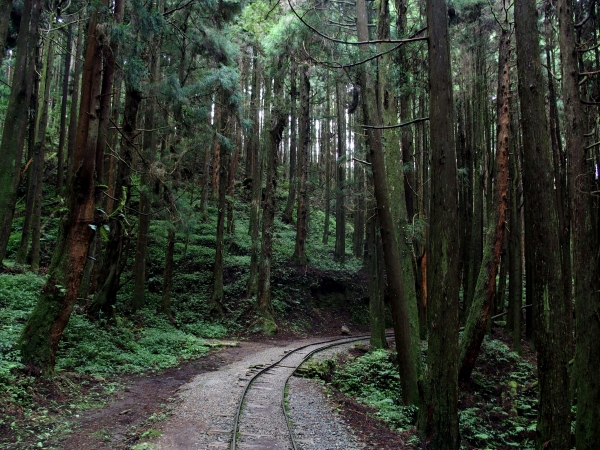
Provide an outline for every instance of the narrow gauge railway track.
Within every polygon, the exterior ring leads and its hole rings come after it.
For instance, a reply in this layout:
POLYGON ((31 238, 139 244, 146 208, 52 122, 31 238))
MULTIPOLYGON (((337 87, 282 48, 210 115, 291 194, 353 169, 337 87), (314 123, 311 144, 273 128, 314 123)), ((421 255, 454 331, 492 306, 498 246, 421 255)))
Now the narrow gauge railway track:
POLYGON ((368 339, 370 335, 361 335, 327 340, 302 346, 290 351, 274 363, 258 369, 248 381, 240 398, 234 420, 233 432, 230 443, 230 450, 298 450, 298 446, 288 419, 284 404, 284 393, 288 380, 299 366, 316 353, 337 346, 368 339))

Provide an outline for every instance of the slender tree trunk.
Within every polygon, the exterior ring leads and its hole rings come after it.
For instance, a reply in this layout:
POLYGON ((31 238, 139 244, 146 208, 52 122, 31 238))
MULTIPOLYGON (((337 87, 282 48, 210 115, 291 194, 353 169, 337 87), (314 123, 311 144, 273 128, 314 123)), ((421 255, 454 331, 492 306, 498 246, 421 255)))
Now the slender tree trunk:
POLYGON ((133 150, 137 126, 137 117, 142 97, 142 93, 131 86, 127 86, 122 125, 122 142, 120 156, 117 168, 117 173, 115 187, 116 199, 116 206, 110 217, 109 224, 110 228, 108 241, 106 245, 103 265, 99 275, 99 288, 89 308, 88 313, 94 316, 101 314, 111 317, 115 314, 112 306, 116 303, 120 280, 120 271, 126 258, 124 252, 126 244, 125 222, 119 218, 119 214, 125 206, 131 185, 131 168, 133 160, 133 150))
POLYGON ((57 153, 57 159, 58 163, 57 168, 57 176, 56 193, 59 197, 63 195, 64 177, 64 150, 67 133, 67 111, 70 73, 71 67, 71 57, 73 34, 73 23, 69 23, 68 27, 64 65, 61 106, 60 115, 60 120, 59 143, 57 153))
MULTIPOLYGON (((228 187, 228 176, 231 150, 223 145, 219 145, 219 168, 220 173, 217 178, 219 183, 218 188, 218 211, 216 235, 216 243, 215 262, 213 270, 213 290, 209 306, 210 306, 212 314, 221 315, 223 311, 223 300, 224 296, 223 287, 224 254, 225 248, 224 236, 225 232, 225 220, 227 212, 227 203, 226 198, 228 187)), ((215 125, 217 129, 217 139, 221 140, 221 136, 225 136, 228 119, 228 114, 227 110, 224 106, 225 102, 225 97, 222 91, 218 97, 220 113, 216 116, 215 125)), ((215 152, 217 147, 215 144, 215 152)))
POLYGON ((251 198, 249 228, 249 234, 252 242, 251 251, 250 271, 247 286, 247 297, 257 296, 258 288, 259 241, 259 230, 261 190, 262 182, 262 165, 261 148, 259 138, 259 130, 260 124, 259 111, 260 97, 259 93, 261 84, 260 81, 260 68, 258 59, 254 59, 251 100, 251 112, 253 120, 253 125, 247 148, 247 154, 250 161, 246 168, 250 170, 251 190, 251 198))
POLYGON ((20 337, 18 345, 22 355, 22 361, 34 373, 42 372, 50 375, 53 371, 59 342, 77 299, 84 269, 88 256, 89 247, 94 235, 95 159, 98 99, 97 95, 100 83, 101 59, 99 44, 99 25, 97 21, 97 13, 93 13, 89 25, 82 87, 81 113, 79 118, 73 176, 69 189, 69 211, 61 225, 57 246, 53 256, 47 281, 20 337))
POLYGON ((459 274, 459 220, 456 208, 458 197, 457 193, 455 144, 454 139, 453 99, 446 3, 442 0, 429 0, 427 4, 428 46, 430 98, 431 202, 429 221, 427 260, 428 321, 429 343, 427 359, 426 390, 422 410, 424 436, 436 450, 458 449, 460 442, 458 423, 458 386, 457 377, 460 279, 459 274))
POLYGON ((338 82, 336 86, 337 133, 337 149, 336 172, 336 235, 334 259, 343 264, 345 263, 345 240, 346 218, 345 204, 346 178, 345 170, 346 160, 346 127, 345 112, 343 95, 342 91, 345 91, 345 87, 338 82))
POLYGON ((8 241, 10 236, 18 186, 20 179, 19 175, 28 117, 29 106, 35 69, 35 49, 37 45, 38 27, 41 10, 41 0, 25 0, 18 38, 12 87, 8 103, 0 147, 0 155, 2 155, 2 162, 0 168, 0 263, 5 258, 8 241))
POLYGON ((571 200, 573 256, 573 270, 575 290, 576 336, 575 371, 577 395, 576 449, 591 449, 597 446, 600 441, 600 381, 597 376, 600 371, 600 268, 598 250, 598 225, 593 216, 594 198, 591 192, 594 188, 595 168, 588 162, 585 145, 585 113, 579 98, 579 82, 576 47, 576 39, 573 20, 573 3, 569 0, 558 0, 559 28, 559 39, 562 61, 563 100, 565 111, 566 148, 569 149, 569 191, 571 200))
MULTIPOLYGON (((417 383, 418 370, 413 357, 413 345, 409 320, 408 307, 404 291, 403 280, 395 226, 391 211, 390 194, 386 172, 382 141, 382 130, 378 128, 367 128, 367 144, 371 159, 376 203, 383 249, 383 255, 386 269, 398 356, 402 393, 402 399, 405 404, 418 404, 419 398, 417 383)), ((362 68, 360 76, 364 94, 363 111, 365 123, 377 127, 381 126, 381 118, 378 111, 377 103, 377 87, 368 70, 362 68)), ((358 0, 356 5, 358 40, 363 41, 368 40, 368 26, 366 5, 364 0, 358 0)), ((365 54, 367 49, 361 46, 361 53, 365 54)))
POLYGON ((298 94, 297 91, 297 64, 293 59, 290 64, 290 86, 291 98, 290 129, 289 186, 289 192, 287 201, 283 216, 284 223, 292 223, 293 210, 296 202, 296 195, 298 178, 297 163, 297 116, 296 107, 298 94))
MULTIPOLYGON (((385 332, 385 306, 384 302, 385 282, 385 268, 382 262, 383 258, 382 254, 383 250, 377 220, 376 207, 375 202, 371 201, 369 207, 370 214, 366 226, 366 258, 365 262, 369 279, 370 337, 370 343, 372 348, 387 348, 387 342, 385 332)), ((372 189, 372 177, 368 175, 370 191, 372 189)))
MULTIPOLYGON (((148 253, 148 233, 150 229, 151 177, 150 170, 158 149, 158 132, 154 129, 156 125, 156 107, 157 100, 155 95, 151 94, 146 100, 143 150, 143 170, 140 182, 140 198, 138 220, 138 232, 135 253, 134 273, 135 283, 133 288, 132 307, 134 312, 144 307, 146 294, 146 260, 148 253)), ((159 81, 160 73, 161 41, 160 36, 155 36, 156 40, 153 44, 150 57, 150 78, 149 82, 152 87, 159 81)), ((156 9, 159 13, 163 8, 162 0, 157 0, 156 9)))
POLYGON ((274 224, 276 207, 277 171, 279 159, 279 149, 287 119, 282 107, 283 87, 283 76, 278 69, 274 77, 270 134, 270 138, 266 156, 267 162, 266 183, 263 206, 262 225, 262 236, 261 255, 259 268, 258 291, 258 300, 257 305, 259 313, 267 320, 273 321, 273 309, 271 299, 271 286, 270 282, 274 224))
POLYGON ((83 58, 82 58, 84 39, 84 20, 79 20, 77 35, 77 42, 75 56, 73 82, 69 120, 67 147, 67 176, 66 185, 70 185, 73 174, 73 162, 78 122, 78 116, 80 97, 80 87, 83 64, 83 58))
POLYGON ((297 264, 302 265, 306 265, 308 261, 306 253, 306 241, 308 230, 308 158, 310 138, 309 95, 310 97, 310 82, 308 72, 308 66, 302 65, 300 71, 300 106, 299 129, 298 168, 298 187, 299 193, 297 209, 297 224, 296 231, 295 250, 291 260, 297 264))
MULTIPOLYGON (((408 218, 406 206, 405 183, 402 149, 400 148, 401 140, 398 130, 393 129, 382 131, 383 144, 382 149, 385 156, 385 175, 389 181, 389 198, 392 222, 395 226, 395 232, 399 258, 401 281, 404 291, 408 324, 410 325, 411 355, 418 379, 421 373, 421 361, 420 336, 415 281, 413 269, 412 254, 406 243, 410 240, 406 233, 408 218)), ((390 81, 393 62, 390 55, 385 55, 379 60, 378 87, 378 108, 384 126, 396 125, 398 114, 398 105, 390 81)), ((380 0, 377 27, 377 38, 382 40, 390 38, 390 23, 389 0, 380 0)), ((384 48, 380 45, 379 52, 383 52, 384 48)))
POLYGON ((331 111, 330 101, 331 103, 330 83, 326 82, 326 97, 325 116, 326 118, 324 126, 324 144, 322 147, 325 154, 325 179, 324 210, 325 216, 322 243, 326 245, 328 244, 331 209, 331 168, 332 164, 331 151, 331 134, 330 125, 331 121, 330 117, 331 111))
MULTIPOLYGON (((509 247, 509 318, 511 325, 512 332, 513 350, 519 353, 521 352, 522 293, 523 289, 522 278, 521 220, 520 219, 520 187, 519 189, 520 176, 517 170, 516 152, 518 148, 513 142, 513 154, 509 162, 509 178, 511 182, 510 204, 509 247)), ((515 136, 512 132, 513 127, 511 125, 511 135, 515 136)))
POLYGON ((171 307, 171 290, 173 277, 174 257, 175 233, 175 228, 171 226, 168 232, 168 239, 165 260, 165 267, 163 277, 161 310, 172 322, 173 318, 173 315, 171 307))
POLYGON ((508 198, 508 164, 510 123, 509 104, 510 82, 509 68, 510 58, 510 38, 509 23, 505 22, 501 31, 499 54, 497 105, 498 116, 497 127, 496 178, 496 202, 495 227, 489 227, 484 250, 484 257, 479 272, 477 283, 462 337, 460 345, 459 362, 459 382, 466 382, 470 377, 484 337, 496 290, 496 278, 504 241, 505 224, 507 220, 508 198))
POLYGON ((535 340, 539 373, 539 404, 536 437, 536 449, 570 449, 570 404, 568 364, 572 354, 571 306, 565 297, 560 254, 559 222, 556 197, 553 186, 551 149, 548 137, 544 101, 545 89, 541 68, 536 6, 533 0, 516 0, 515 5, 515 19, 517 46, 517 62, 521 111, 521 122, 523 130, 524 161, 525 217, 527 226, 526 238, 531 248, 529 258, 533 265, 532 270, 527 272, 527 277, 532 277, 532 300, 535 325, 535 340))

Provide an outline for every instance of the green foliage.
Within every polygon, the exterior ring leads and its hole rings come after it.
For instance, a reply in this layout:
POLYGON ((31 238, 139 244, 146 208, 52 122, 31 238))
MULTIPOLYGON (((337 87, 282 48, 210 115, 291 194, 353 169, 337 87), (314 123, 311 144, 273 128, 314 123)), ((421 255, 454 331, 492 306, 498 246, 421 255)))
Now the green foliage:
POLYGON ((164 316, 159 316, 145 309, 136 317, 137 323, 124 318, 119 318, 116 325, 104 327, 89 321, 86 316, 76 313, 72 315, 60 346, 62 357, 58 359, 57 370, 67 370, 90 374, 140 373, 175 366, 179 361, 203 355, 209 350, 203 340, 196 336, 177 329, 168 322, 164 316))
POLYGON ((400 380, 398 370, 393 361, 393 354, 382 349, 369 352, 360 357, 347 359, 343 365, 333 360, 326 360, 318 365, 313 374, 330 382, 332 386, 349 396, 356 397, 359 401, 377 409, 375 415, 388 423, 393 429, 404 430, 410 428, 413 424, 416 417, 417 408, 413 406, 405 406, 401 405, 400 388, 400 380))
POLYGON ((14 346, 29 315, 37 301, 39 292, 45 281, 43 277, 32 274, 22 274, 16 275, 0 274, 0 386, 11 389, 10 383, 14 378, 12 370, 21 367, 19 353, 14 346))

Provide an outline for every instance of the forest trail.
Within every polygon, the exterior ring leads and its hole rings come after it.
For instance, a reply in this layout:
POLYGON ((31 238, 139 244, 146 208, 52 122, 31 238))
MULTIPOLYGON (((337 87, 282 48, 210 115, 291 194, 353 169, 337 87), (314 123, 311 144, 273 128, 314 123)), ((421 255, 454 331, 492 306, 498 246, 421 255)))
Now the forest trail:
MULTIPOLYGON (((174 410, 170 419, 162 423, 159 429, 163 434, 158 440, 158 448, 171 450, 229 448, 234 427, 234 421, 240 400, 245 393, 246 387, 255 374, 255 379, 248 389, 240 416, 237 449, 288 450, 295 448, 290 440, 285 418, 282 409, 283 394, 286 382, 296 368, 311 351, 324 346, 321 342, 324 338, 311 338, 287 343, 285 346, 277 345, 248 355, 244 358, 222 367, 216 372, 200 374, 190 382, 180 388, 178 394, 181 402, 174 410), (263 372, 260 370, 277 362, 285 355, 289 355, 280 364, 263 372), (309 347, 305 348, 296 353, 291 353, 296 349, 315 343, 309 347)), ((327 351, 339 351, 355 342, 349 342, 327 351)), ((359 448, 349 445, 345 443, 344 448, 359 448)))
MULTIPOLYGON (((118 450, 136 448, 154 448, 174 450, 194 449, 199 450, 229 448, 234 418, 239 400, 250 377, 261 367, 274 363, 294 349, 327 339, 321 336, 304 339, 289 339, 280 337, 272 340, 239 342, 239 346, 223 348, 199 359, 165 371, 158 375, 140 376, 120 380, 125 386, 108 399, 105 408, 91 409, 73 423, 74 432, 60 444, 60 448, 76 448, 80 450, 118 450), (148 446, 140 447, 141 442, 148 442, 148 446)), ((295 394, 313 410, 319 402, 318 396, 323 397, 319 387, 296 389, 295 394)), ((330 405, 321 405, 320 414, 326 417, 333 438, 338 440, 347 433, 346 426, 335 425, 330 405)), ((282 388, 263 389, 263 393, 276 393, 279 397, 275 404, 261 411, 280 411, 282 388)), ((310 442, 321 442, 322 438, 314 435, 318 430, 313 431, 312 439, 306 440, 307 430, 303 429, 299 432, 302 443, 311 449, 310 442)), ((250 422, 240 421, 240 433, 252 426, 252 417, 262 413, 254 411, 249 413, 250 422)), ((262 450, 286 448, 279 445, 267 446, 262 442, 258 444, 262 450)), ((344 448, 364 448, 350 441, 346 438, 344 448)), ((259 447, 244 444, 243 439, 238 448, 242 450, 259 447)), ((260 437, 260 433, 250 433, 247 437, 260 437)), ((308 420, 303 416, 300 428, 308 420)), ((331 349, 323 353, 329 353, 337 350, 331 349)), ((281 426, 287 428, 284 421, 281 426)))
POLYGON ((184 363, 177 367, 169 369, 157 375, 133 376, 119 381, 125 385, 125 389, 120 389, 110 398, 106 399, 108 404, 100 409, 91 409, 73 423, 74 432, 60 444, 60 448, 84 450, 117 450, 130 449, 144 433, 151 436, 157 428, 166 432, 171 428, 170 421, 164 422, 159 421, 167 411, 178 408, 177 394, 197 376, 210 372, 218 371, 222 368, 269 349, 280 348, 286 342, 246 341, 235 347, 221 349, 199 359, 184 363))

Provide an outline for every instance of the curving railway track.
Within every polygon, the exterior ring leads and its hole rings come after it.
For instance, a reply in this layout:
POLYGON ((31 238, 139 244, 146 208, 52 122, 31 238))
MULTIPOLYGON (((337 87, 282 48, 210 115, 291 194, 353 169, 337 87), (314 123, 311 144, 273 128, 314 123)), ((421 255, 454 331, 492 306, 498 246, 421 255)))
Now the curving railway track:
POLYGON ((369 335, 361 335, 327 340, 310 344, 293 349, 287 353, 277 361, 268 365, 258 365, 250 369, 249 378, 244 388, 236 410, 229 446, 230 450, 296 450, 300 448, 294 437, 294 434, 287 416, 284 401, 285 390, 288 380, 299 366, 314 354, 332 347, 369 339, 369 335))

